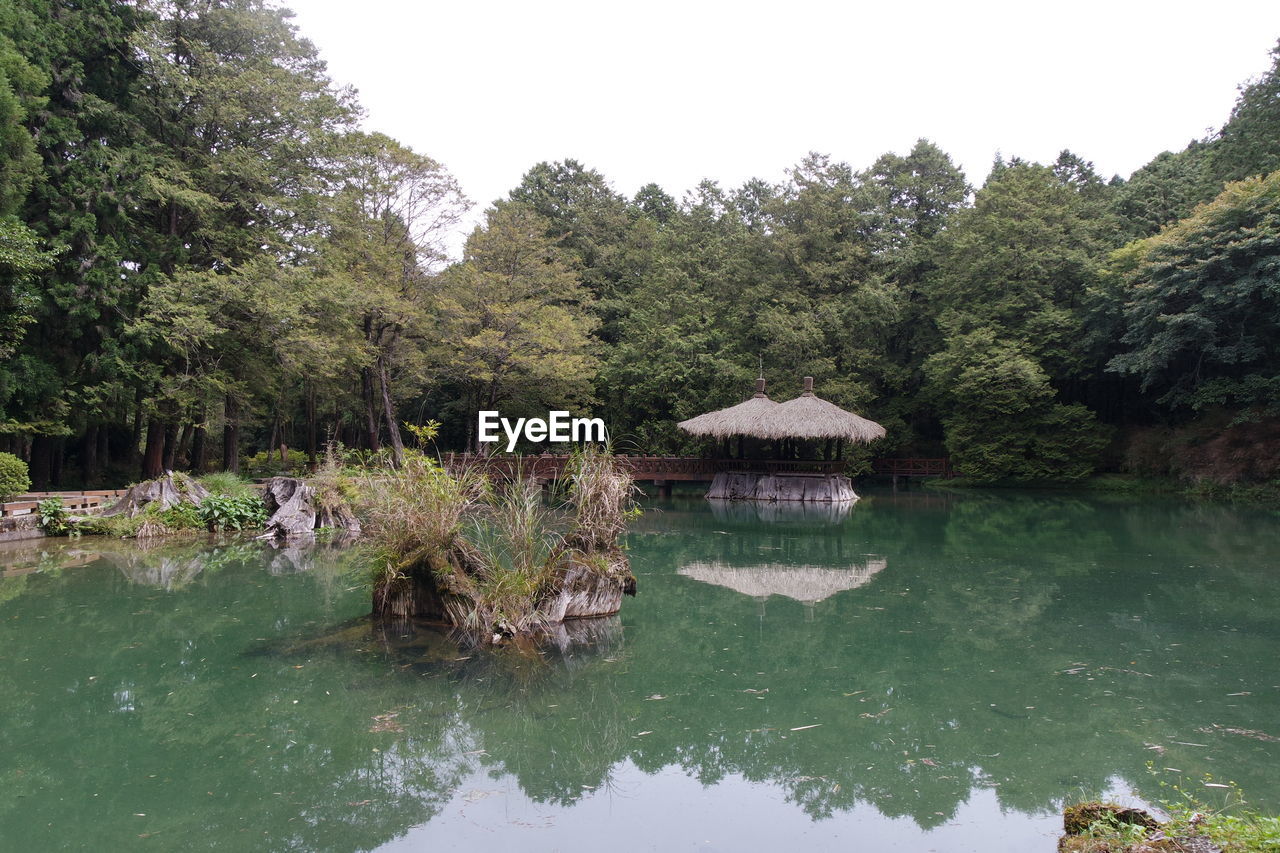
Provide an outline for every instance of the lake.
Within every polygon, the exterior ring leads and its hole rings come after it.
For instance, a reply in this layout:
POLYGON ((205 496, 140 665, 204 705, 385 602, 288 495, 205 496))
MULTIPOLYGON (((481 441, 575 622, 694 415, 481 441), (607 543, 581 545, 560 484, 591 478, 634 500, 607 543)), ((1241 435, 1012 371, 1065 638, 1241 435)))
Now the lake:
POLYGON ((869 492, 848 512, 713 507, 695 495, 648 501, 628 540, 640 592, 616 618, 588 623, 539 651, 470 649, 427 627, 374 624, 356 552, 331 546, 280 550, 246 540, 167 542, 150 546, 82 539, 0 546, 0 849, 176 850, 737 850, 808 849, 1053 851, 1063 803, 1104 794, 1135 804, 1169 797, 1174 782, 1217 802, 1230 779, 1263 811, 1280 812, 1280 515, 1276 511, 1178 500, 1043 492, 869 492))

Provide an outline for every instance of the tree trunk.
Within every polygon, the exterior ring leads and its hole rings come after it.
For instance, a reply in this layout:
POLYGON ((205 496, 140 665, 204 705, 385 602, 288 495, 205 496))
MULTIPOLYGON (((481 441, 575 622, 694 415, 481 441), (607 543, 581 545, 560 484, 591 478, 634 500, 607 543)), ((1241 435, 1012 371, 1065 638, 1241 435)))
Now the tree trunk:
POLYGON ((271 454, 275 451, 278 446, 277 441, 279 433, 278 427, 279 421, 278 417, 273 417, 270 434, 266 446, 266 456, 269 462, 271 454))
POLYGON ((372 376, 372 370, 366 367, 361 370, 362 382, 362 393, 365 406, 366 435, 370 451, 377 452, 381 447, 379 437, 372 376))
POLYGON ((179 434, 177 420, 167 418, 164 427, 164 443, 162 457, 163 470, 174 470, 176 465, 179 434))
POLYGON ((110 440, 110 431, 105 424, 98 429, 98 452, 97 457, 98 465, 104 469, 111 463, 110 440))
POLYGON ((151 416, 148 420, 145 449, 143 453, 141 475, 143 480, 150 480, 160 477, 164 471, 164 452, 165 424, 156 416, 151 416))
POLYGON ((224 402, 223 457, 222 464, 223 470, 238 474, 240 470, 239 449, 239 402, 230 394, 226 394, 224 402))
POLYGON ((63 483, 63 465, 65 457, 65 448, 66 442, 64 437, 54 438, 50 456, 50 482, 52 487, 56 489, 61 487, 63 483))
POLYGON ((32 491, 44 491, 48 489, 50 484, 50 461, 52 450, 52 441, 48 436, 40 435, 34 435, 31 440, 31 449, 28 464, 32 491))
POLYGON ((128 459, 130 467, 136 467, 140 462, 139 449, 142 435, 143 409, 142 405, 143 394, 140 388, 136 393, 135 409, 132 427, 130 449, 128 459))
POLYGON ((204 473, 207 462, 207 429, 203 422, 193 429, 193 433, 190 454, 190 468, 197 476, 204 473))
POLYGON ((384 413, 386 418, 393 451, 393 465, 397 468, 402 467, 404 456, 404 448, 390 392, 387 371, 384 359, 378 358, 378 374, 384 413))
POLYGON ((81 443, 81 468, 84 485, 89 488, 97 480, 99 469, 98 455, 99 441, 98 437, 100 428, 97 424, 88 427, 81 443))
POLYGON ((316 410, 316 397, 314 387, 309 382, 306 391, 307 445, 308 460, 310 467, 314 470, 317 465, 317 433, 316 410))
POLYGON ((175 465, 189 469, 191 458, 190 452, 194 429, 194 423, 190 420, 186 420, 183 424, 182 429, 177 442, 177 449, 175 455, 175 465))

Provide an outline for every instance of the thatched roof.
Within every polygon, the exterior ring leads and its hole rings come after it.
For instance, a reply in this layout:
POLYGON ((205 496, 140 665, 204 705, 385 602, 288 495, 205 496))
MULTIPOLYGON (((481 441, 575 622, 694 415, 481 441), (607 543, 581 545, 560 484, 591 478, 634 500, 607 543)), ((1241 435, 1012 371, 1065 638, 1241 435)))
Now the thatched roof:
POLYGON ((848 411, 813 394, 813 377, 805 377, 803 394, 784 403, 777 403, 764 394, 764 379, 757 380, 757 392, 752 398, 735 406, 701 415, 677 424, 680 428, 694 435, 718 438, 740 435, 764 439, 842 439, 859 443, 868 443, 885 435, 885 429, 879 424, 848 411))
POLYGON ((747 400, 732 407, 703 414, 679 423, 678 427, 694 435, 717 438, 724 438, 737 435, 757 435, 763 427, 763 418, 780 405, 765 394, 765 379, 758 379, 755 394, 747 400))
POLYGON ((840 569, 803 565, 766 564, 752 567, 735 567, 716 561, 691 563, 678 569, 678 573, 696 580, 732 589, 742 594, 761 599, 774 595, 782 595, 807 604, 814 604, 839 592, 863 586, 887 566, 887 561, 882 558, 871 558, 862 566, 840 569))
POLYGON ((813 377, 805 377, 803 393, 798 397, 780 404, 771 413, 757 437, 771 439, 842 439, 859 443, 868 443, 884 436, 887 432, 880 424, 847 411, 813 394, 813 377))

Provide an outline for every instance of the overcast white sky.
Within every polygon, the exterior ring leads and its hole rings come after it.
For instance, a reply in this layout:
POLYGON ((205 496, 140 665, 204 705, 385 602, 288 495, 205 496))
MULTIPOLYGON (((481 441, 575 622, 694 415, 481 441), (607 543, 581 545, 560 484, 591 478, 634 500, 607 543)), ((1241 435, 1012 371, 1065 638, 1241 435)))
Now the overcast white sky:
POLYGON ((538 161, 575 158, 603 173, 626 195, 653 180, 677 198, 705 177, 733 188, 752 176, 775 181, 812 149, 863 168, 885 151, 905 152, 921 135, 935 141, 980 185, 997 151, 1046 162, 1065 147, 1092 161, 1103 175, 1129 174, 1162 150, 1177 149, 1226 120, 1240 84, 1270 67, 1268 52, 1280 36, 1280 2, 1249 0, 1206 2, 859 2, 623 2, 569 0, 510 2, 376 0, 280 0, 295 11, 301 32, 317 45, 335 81, 356 86, 367 112, 366 129, 385 132, 447 166, 479 209, 505 194, 538 161))

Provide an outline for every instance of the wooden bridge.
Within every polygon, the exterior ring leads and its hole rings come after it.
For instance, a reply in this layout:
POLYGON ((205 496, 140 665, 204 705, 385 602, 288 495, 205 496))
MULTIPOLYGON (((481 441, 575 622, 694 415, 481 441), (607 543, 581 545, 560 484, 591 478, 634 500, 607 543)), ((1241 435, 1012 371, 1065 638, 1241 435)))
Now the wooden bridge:
MULTIPOLYGON (((620 455, 616 457, 636 481, 654 483, 665 495, 673 482, 710 482, 718 472, 750 470, 779 474, 840 474, 845 472, 846 462, 842 460, 747 460, 668 456, 642 456, 620 455)), ((442 460, 446 469, 453 471, 478 467, 495 476, 509 478, 518 474, 546 482, 560 477, 569 458, 561 455, 515 456, 447 453, 442 460)), ((873 474, 893 478, 896 483, 899 478, 948 478, 955 476, 948 459, 903 458, 875 460, 872 464, 873 474)))
MULTIPOLYGON (((844 474, 846 462, 842 460, 744 460, 670 456, 643 456, 619 455, 618 459, 636 481, 655 484, 666 495, 674 482, 710 482, 717 472, 750 470, 784 474, 844 474)), ((478 467, 497 477, 511 478, 518 468, 524 475, 546 482, 560 477, 569 457, 562 455, 514 456, 447 453, 443 458, 444 466, 450 470, 478 467)), ((60 498, 67 510, 76 513, 91 513, 115 502, 125 489, 26 493, 0 505, 0 518, 16 518, 34 515, 39 501, 51 497, 60 498)), ((893 478, 894 482, 916 478, 950 478, 956 475, 947 458, 894 458, 873 460, 872 473, 877 476, 893 478)))
POLYGON ((34 514, 40 501, 50 498, 60 498, 67 511, 75 513, 86 513, 113 504, 125 493, 124 489, 107 490, 42 492, 30 492, 16 496, 9 501, 0 504, 0 518, 25 516, 34 514))

